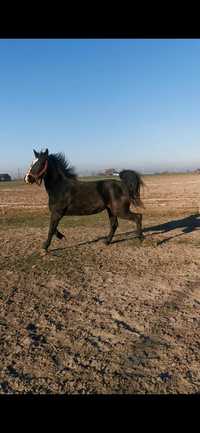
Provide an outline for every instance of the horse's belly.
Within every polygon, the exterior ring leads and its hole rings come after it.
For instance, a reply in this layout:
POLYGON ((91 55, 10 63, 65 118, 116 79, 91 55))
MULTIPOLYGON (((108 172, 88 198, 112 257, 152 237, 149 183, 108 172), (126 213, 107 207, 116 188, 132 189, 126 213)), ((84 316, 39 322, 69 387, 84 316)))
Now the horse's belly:
POLYGON ((90 215, 101 212, 102 211, 106 208, 104 206, 103 208, 89 209, 85 209, 85 210, 81 208, 82 209, 74 208, 68 208, 65 213, 65 215, 77 216, 86 215, 90 215))
POLYGON ((76 201, 72 201, 72 202, 68 207, 66 210, 66 215, 72 215, 76 216, 87 215, 91 215, 102 211, 105 209, 105 205, 102 200, 98 203, 90 202, 87 201, 86 203, 77 203, 76 201))

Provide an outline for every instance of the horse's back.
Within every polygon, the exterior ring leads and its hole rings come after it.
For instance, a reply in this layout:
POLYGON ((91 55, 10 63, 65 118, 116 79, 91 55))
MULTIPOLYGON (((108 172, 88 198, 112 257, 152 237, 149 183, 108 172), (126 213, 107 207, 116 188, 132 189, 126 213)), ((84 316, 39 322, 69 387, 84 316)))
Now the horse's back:
POLYGON ((99 192, 97 182, 95 181, 78 181, 73 187, 70 197, 70 204, 67 209, 65 214, 72 215, 88 215, 100 212, 104 210, 106 206, 105 201, 101 193, 99 192))

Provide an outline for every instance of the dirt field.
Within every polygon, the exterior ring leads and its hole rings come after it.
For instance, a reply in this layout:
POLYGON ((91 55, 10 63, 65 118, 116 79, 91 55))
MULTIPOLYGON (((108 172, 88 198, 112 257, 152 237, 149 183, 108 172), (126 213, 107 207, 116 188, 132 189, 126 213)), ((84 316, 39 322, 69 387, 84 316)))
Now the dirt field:
POLYGON ((145 240, 141 243, 135 237, 135 226, 130 222, 119 220, 119 227, 111 245, 105 246, 102 240, 109 230, 108 216, 104 213, 89 217, 65 217, 59 226, 67 238, 61 241, 54 239, 47 255, 41 253, 41 243, 46 238, 48 227, 47 195, 43 187, 31 186, 18 182, 0 184, 0 387, 0 394, 15 393, 103 393, 135 393, 139 394, 166 393, 200 393, 200 217, 199 213, 200 197, 200 176, 196 174, 145 177, 146 187, 142 194, 145 207, 143 211, 145 240))

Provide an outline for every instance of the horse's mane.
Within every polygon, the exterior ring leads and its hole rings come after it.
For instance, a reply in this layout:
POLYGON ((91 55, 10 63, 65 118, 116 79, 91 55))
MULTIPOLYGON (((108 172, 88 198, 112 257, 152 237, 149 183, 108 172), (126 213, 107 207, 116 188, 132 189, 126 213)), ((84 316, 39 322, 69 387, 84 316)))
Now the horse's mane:
POLYGON ((73 179, 77 179, 77 175, 74 170, 74 169, 66 159, 64 154, 62 153, 57 153, 55 154, 50 154, 48 158, 53 164, 54 166, 55 164, 57 168, 61 170, 66 177, 73 179))

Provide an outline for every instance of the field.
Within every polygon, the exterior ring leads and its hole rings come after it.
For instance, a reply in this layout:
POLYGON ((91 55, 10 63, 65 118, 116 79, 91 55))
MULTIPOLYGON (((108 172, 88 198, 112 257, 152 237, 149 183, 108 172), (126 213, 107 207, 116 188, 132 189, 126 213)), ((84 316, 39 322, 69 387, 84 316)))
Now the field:
POLYGON ((65 217, 59 224, 67 239, 61 241, 53 239, 48 255, 42 254, 41 243, 47 236, 49 216, 47 205, 47 195, 43 187, 26 185, 22 182, 0 183, 0 337, 1 341, 0 360, 0 394, 21 393, 66 393, 127 394, 200 393, 200 217, 199 213, 200 195, 200 178, 198 174, 144 176, 146 186, 142 192, 142 198, 146 209, 142 210, 145 240, 141 243, 135 236, 135 226, 129 221, 119 220, 119 227, 110 246, 104 245, 103 240, 109 229, 108 216, 104 213, 88 217, 65 217))

